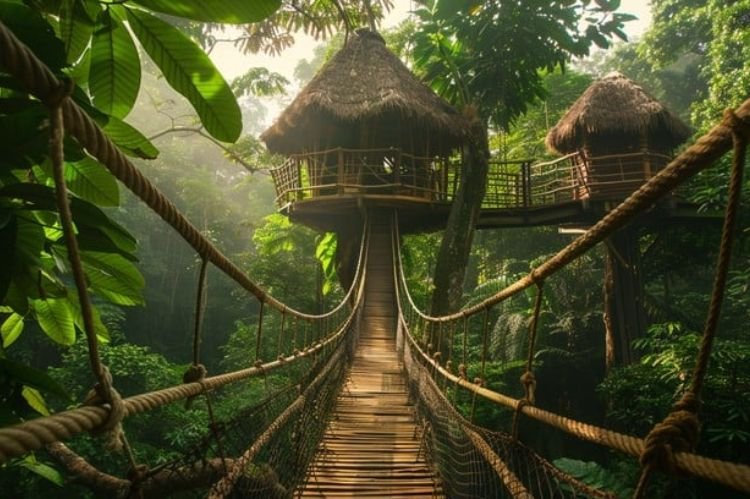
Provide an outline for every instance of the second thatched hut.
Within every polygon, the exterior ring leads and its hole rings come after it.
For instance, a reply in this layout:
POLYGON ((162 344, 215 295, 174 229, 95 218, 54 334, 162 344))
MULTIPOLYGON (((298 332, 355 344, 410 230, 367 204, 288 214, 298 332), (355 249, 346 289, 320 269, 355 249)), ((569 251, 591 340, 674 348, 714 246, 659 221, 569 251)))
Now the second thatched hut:
POLYGON ((612 72, 592 84, 571 107, 563 117, 549 132, 546 138, 548 148, 561 154, 580 153, 579 183, 584 183, 586 195, 595 199, 620 199, 631 193, 663 167, 670 159, 675 148, 690 136, 690 130, 681 120, 634 82, 618 72, 612 72))

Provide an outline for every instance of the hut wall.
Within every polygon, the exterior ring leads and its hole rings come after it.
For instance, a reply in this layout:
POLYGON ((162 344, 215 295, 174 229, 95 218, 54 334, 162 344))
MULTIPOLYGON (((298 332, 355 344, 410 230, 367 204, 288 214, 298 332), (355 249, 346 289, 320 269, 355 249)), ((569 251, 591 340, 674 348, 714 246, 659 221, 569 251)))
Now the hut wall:
POLYGON ((602 200, 616 200, 623 199, 639 188, 646 181, 665 165, 648 154, 648 141, 644 136, 619 134, 617 135, 597 135, 587 137, 584 146, 584 154, 586 158, 585 167, 586 171, 582 173, 582 177, 588 182, 588 191, 591 199, 602 200))

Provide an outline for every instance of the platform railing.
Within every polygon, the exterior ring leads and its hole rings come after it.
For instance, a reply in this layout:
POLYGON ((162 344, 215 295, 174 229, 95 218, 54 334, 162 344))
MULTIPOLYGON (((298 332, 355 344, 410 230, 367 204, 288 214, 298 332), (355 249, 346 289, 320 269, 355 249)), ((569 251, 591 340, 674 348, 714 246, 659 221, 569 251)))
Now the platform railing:
MULTIPOLYGON (((441 158, 415 156, 394 148, 382 149, 355 149, 335 148, 317 152, 291 155, 280 167, 271 170, 276 190, 278 206, 283 207, 294 202, 326 197, 361 195, 383 195, 434 203, 447 203, 452 201, 460 180, 460 165, 441 158)), ((487 180, 487 187, 482 207, 501 209, 542 207, 580 200, 614 200, 621 199, 633 192, 669 162, 669 156, 645 151, 634 153, 588 157, 579 151, 550 161, 536 162, 530 160, 490 161, 487 180)))

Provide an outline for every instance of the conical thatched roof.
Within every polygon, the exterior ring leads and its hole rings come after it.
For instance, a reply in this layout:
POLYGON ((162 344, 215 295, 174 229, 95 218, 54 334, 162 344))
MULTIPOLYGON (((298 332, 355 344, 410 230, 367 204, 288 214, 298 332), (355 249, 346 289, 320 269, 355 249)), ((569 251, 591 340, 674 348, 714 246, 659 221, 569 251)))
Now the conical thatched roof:
POLYGON ((645 135, 651 144, 657 144, 665 150, 671 149, 685 141, 691 134, 690 129, 677 117, 634 82, 618 72, 612 72, 593 83, 571 107, 563 117, 547 134, 546 141, 548 148, 562 154, 573 152, 581 148, 585 137, 589 136, 592 143, 596 136, 614 136, 618 135, 641 136, 645 135))
POLYGON ((272 152, 293 153, 312 143, 312 139, 326 133, 333 127, 339 130, 361 125, 370 126, 376 124, 395 137, 404 128, 403 133, 411 133, 415 128, 428 135, 432 151, 438 144, 443 152, 459 145, 466 129, 464 118, 453 108, 417 79, 397 57, 386 48, 383 38, 379 34, 361 28, 351 35, 348 42, 318 73, 283 112, 274 124, 260 136, 272 152))

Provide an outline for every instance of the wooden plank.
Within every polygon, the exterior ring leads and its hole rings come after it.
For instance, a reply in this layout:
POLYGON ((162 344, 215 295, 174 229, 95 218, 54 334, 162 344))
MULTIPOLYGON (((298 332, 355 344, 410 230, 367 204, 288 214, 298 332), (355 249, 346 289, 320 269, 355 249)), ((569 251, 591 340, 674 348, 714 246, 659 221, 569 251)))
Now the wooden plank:
POLYGON ((368 266, 368 281, 365 286, 365 305, 358 347, 348 374, 346 383, 340 394, 315 458, 308 469, 306 481, 294 494, 300 497, 443 497, 438 478, 425 461, 413 407, 409 400, 407 384, 395 345, 395 316, 389 226, 374 227, 371 236, 368 266))

